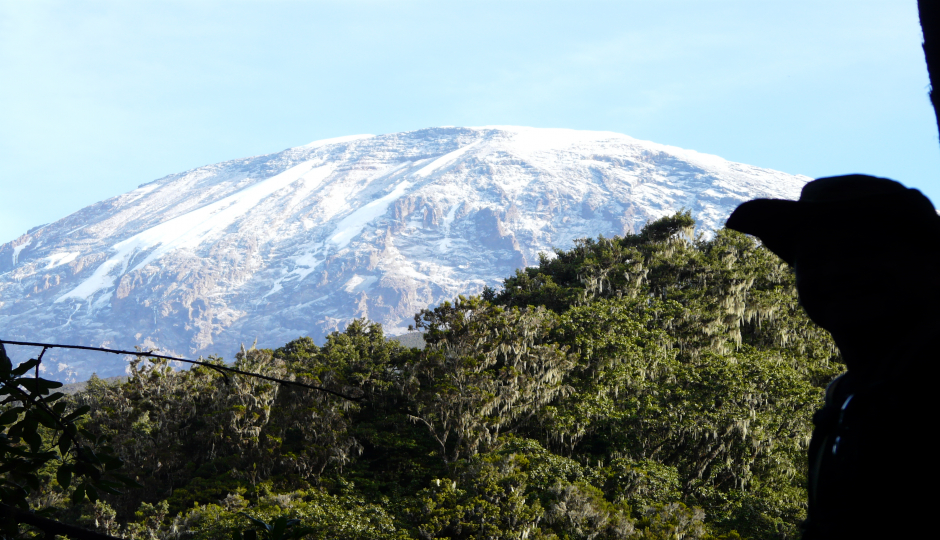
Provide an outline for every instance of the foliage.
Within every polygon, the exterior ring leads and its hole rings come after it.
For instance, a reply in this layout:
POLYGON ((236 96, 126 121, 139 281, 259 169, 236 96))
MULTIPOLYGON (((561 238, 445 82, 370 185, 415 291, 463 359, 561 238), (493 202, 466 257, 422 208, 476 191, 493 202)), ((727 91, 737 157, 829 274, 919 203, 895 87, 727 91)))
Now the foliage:
POLYGON ((551 332, 557 323, 555 315, 541 307, 504 309, 477 298, 459 298, 452 304, 447 302, 432 310, 424 310, 415 317, 417 329, 425 331, 426 348, 406 368, 402 391, 413 398, 415 413, 408 418, 426 426, 439 446, 439 453, 446 463, 454 463, 461 455, 470 455, 493 446, 501 431, 514 422, 519 423, 535 415, 540 408, 569 392, 562 380, 573 363, 565 348, 550 341, 551 332))
MULTIPOLYGON (((115 471, 124 464, 114 453, 107 437, 97 436, 81 427, 80 423, 90 410, 86 407, 70 407, 63 393, 50 391, 62 387, 61 383, 38 377, 41 356, 14 367, 0 343, 0 396, 4 396, 0 406, 0 503, 29 510, 28 498, 41 493, 54 473, 55 482, 62 491, 71 489, 70 498, 74 505, 86 500, 96 502, 101 494, 119 495, 118 487, 137 484, 115 471), (31 377, 27 375, 34 368, 36 374, 31 377)), ((3 524, 4 534, 17 534, 17 524, 11 520, 3 524)))
POLYGON ((842 370, 830 337, 810 322, 797 303, 792 273, 782 262, 747 236, 723 229, 710 239, 694 238, 691 216, 682 213, 648 224, 639 234, 582 241, 506 278, 502 290, 486 289, 481 296, 461 297, 415 315, 427 346, 419 351, 386 339, 379 324, 361 320, 329 336, 321 346, 303 337, 275 350, 242 349, 234 361, 238 369, 313 384, 363 398, 357 402, 241 376, 224 376, 206 367, 174 372, 162 361, 136 361, 126 382, 114 385, 95 380, 68 407, 89 407, 84 428, 93 440, 108 440, 143 487, 86 504, 79 516, 61 500, 30 498, 31 505, 132 538, 240 538, 285 535, 308 538, 475 538, 640 539, 795 538, 805 511, 805 453, 815 407, 827 382, 842 370))
MULTIPOLYGON (((353 540, 400 540, 408 537, 397 529, 389 513, 380 505, 369 502, 361 496, 350 494, 331 495, 319 489, 309 489, 271 495, 262 498, 251 506, 250 516, 254 523, 262 523, 272 528, 268 529, 262 525, 263 532, 260 538, 276 538, 276 528, 279 522, 285 527, 280 538, 297 538, 326 539, 341 538, 353 540), (292 528, 285 529, 293 520, 297 520, 292 528)), ((188 532, 189 537, 195 540, 215 540, 221 538, 234 538, 236 534, 246 537, 244 530, 247 512, 240 510, 239 498, 231 497, 221 505, 213 504, 191 508, 178 519, 177 528, 188 532)))
POLYGON ((501 305, 543 305, 562 316, 557 341, 577 354, 578 364, 565 381, 575 390, 566 399, 555 402, 540 429, 529 432, 559 451, 597 459, 612 457, 669 467, 677 473, 679 495, 669 498, 701 505, 719 528, 735 528, 756 536, 793 535, 804 504, 805 451, 810 431, 810 416, 826 383, 841 371, 830 337, 809 321, 797 303, 792 274, 781 261, 743 234, 722 230, 712 240, 691 240, 689 214, 681 214, 647 225, 637 236, 582 241, 572 250, 541 259, 540 266, 517 271, 496 299, 501 305))
MULTIPOLYGON (((362 448, 350 432, 351 418, 360 406, 326 393, 300 390, 249 377, 224 375, 203 366, 175 373, 164 360, 131 363, 128 382, 112 386, 93 379, 77 401, 92 408, 89 431, 111 437, 129 466, 128 472, 137 476, 144 487, 132 496, 111 500, 119 515, 127 516, 141 503, 168 499, 172 512, 221 499, 238 488, 254 487, 266 478, 278 478, 280 487, 293 489, 314 484, 327 466, 341 467, 362 448)), ((377 387, 372 371, 385 369, 375 365, 402 347, 385 339, 378 324, 352 323, 345 333, 331 335, 324 347, 317 347, 308 340, 299 340, 277 351, 242 348, 233 365, 240 370, 319 385, 346 393, 356 390, 370 395, 377 387)))
POLYGON ((255 518, 243 512, 239 513, 249 519, 255 527, 254 529, 249 529, 241 533, 237 532, 233 533, 232 540, 257 540, 259 531, 261 534, 261 538, 265 540, 285 540, 293 538, 300 538, 316 531, 311 527, 297 527, 300 523, 300 519, 289 519, 284 516, 279 516, 270 524, 255 518))

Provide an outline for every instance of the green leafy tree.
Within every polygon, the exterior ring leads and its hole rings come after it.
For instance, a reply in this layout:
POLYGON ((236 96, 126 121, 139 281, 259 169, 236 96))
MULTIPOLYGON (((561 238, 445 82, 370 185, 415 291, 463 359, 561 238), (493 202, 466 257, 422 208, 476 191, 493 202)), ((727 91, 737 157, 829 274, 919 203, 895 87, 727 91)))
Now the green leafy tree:
MULTIPOLYGON (((464 462, 455 478, 438 478, 418 494, 416 506, 410 509, 421 538, 485 539, 550 538, 552 533, 543 531, 540 526, 544 513, 541 501, 531 490, 530 471, 538 461, 538 445, 510 439, 510 447, 498 452, 478 455, 464 462), (527 449, 537 454, 534 460, 527 456, 527 449)), ((541 481, 555 482, 564 477, 549 467, 543 467, 541 481)))
POLYGON ((439 454, 447 464, 492 446, 501 432, 536 415, 541 407, 570 391, 562 380, 574 363, 565 348, 551 341, 551 332, 557 325, 557 316, 543 308, 504 308, 492 305, 477 297, 459 297, 453 304, 446 302, 432 310, 424 310, 415 317, 416 328, 425 331, 426 348, 406 368, 403 393, 413 397, 414 411, 410 419, 427 427, 439 447, 439 454))
POLYGON ((745 235, 721 230, 712 240, 692 239, 689 214, 679 214, 647 225, 640 234, 610 239, 587 240, 507 279, 496 302, 509 306, 543 306, 562 315, 556 342, 577 354, 577 365, 563 380, 574 392, 547 405, 542 422, 525 430, 558 450, 592 459, 619 458, 663 464, 677 472, 682 500, 703 506, 712 521, 759 536, 793 536, 802 513, 805 450, 811 426, 810 419, 826 383, 841 371, 836 350, 828 335, 809 321, 798 304, 791 272, 782 262, 745 235))

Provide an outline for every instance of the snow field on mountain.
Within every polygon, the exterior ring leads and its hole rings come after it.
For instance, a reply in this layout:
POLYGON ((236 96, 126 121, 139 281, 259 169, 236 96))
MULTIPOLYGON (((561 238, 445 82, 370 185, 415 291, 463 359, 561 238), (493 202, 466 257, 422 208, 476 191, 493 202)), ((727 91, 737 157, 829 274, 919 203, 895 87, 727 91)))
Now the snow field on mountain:
MULTIPOLYGON (((0 323, 10 338, 106 345, 127 349, 139 344, 186 356, 215 353, 230 356, 242 341, 272 348, 303 334, 318 338, 360 316, 382 322, 390 334, 404 332, 416 311, 462 294, 476 293, 485 285, 496 287, 518 267, 537 263, 539 253, 571 248, 576 238, 618 235, 638 231, 647 221, 685 209, 691 210, 703 235, 712 234, 739 202, 757 197, 796 198, 807 179, 614 133, 498 126, 472 128, 438 128, 379 136, 363 135, 324 140, 272 154, 211 165, 167 177, 84 209, 0 247, 0 323)), ((69 378, 120 373, 123 369, 114 359, 63 358, 60 372, 69 378)))

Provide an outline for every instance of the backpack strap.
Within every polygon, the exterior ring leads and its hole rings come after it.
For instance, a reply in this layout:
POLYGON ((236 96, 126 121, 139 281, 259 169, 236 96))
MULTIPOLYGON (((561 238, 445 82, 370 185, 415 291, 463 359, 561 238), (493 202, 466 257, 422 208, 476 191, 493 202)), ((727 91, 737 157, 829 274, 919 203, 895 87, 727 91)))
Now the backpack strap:
POLYGON ((838 429, 844 406, 854 395, 852 378, 849 373, 844 373, 830 382, 826 389, 824 406, 813 415, 814 428, 809 451, 808 492, 809 504, 807 520, 801 525, 804 531, 804 538, 813 538, 813 531, 821 528, 818 492, 819 482, 823 463, 826 459, 827 452, 831 452, 835 444, 834 435, 838 429))

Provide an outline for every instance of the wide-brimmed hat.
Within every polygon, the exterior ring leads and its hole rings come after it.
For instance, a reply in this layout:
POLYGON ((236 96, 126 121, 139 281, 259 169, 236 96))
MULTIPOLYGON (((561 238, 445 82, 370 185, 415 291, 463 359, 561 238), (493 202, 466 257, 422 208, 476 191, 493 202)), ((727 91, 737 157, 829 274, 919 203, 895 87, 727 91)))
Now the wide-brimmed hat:
POLYGON ((867 231, 876 230, 898 234, 899 242, 923 242, 922 249, 936 249, 935 245, 940 239, 940 219, 929 199, 916 189, 911 189, 893 180, 858 174, 822 178, 809 182, 803 187, 799 200, 757 199, 741 204, 727 220, 725 227, 758 237, 766 247, 792 266, 801 243, 811 238, 823 238, 836 232, 856 228, 858 235, 865 235, 867 231))

